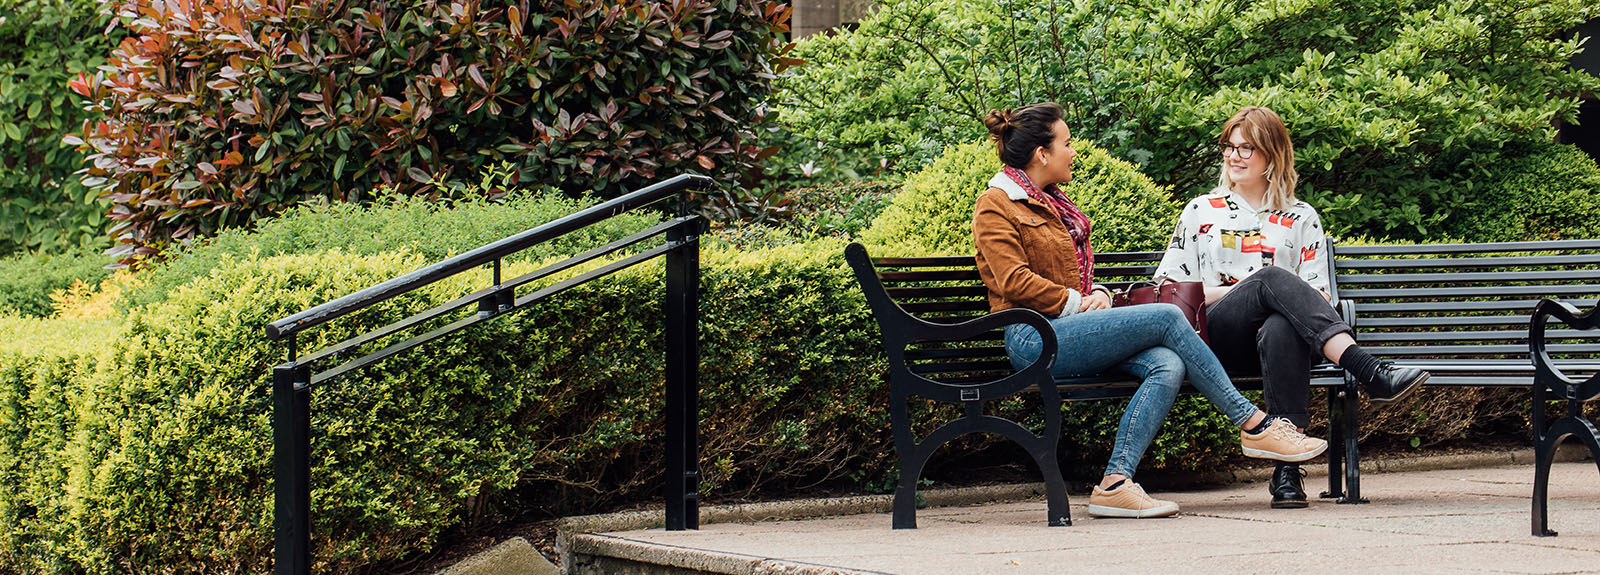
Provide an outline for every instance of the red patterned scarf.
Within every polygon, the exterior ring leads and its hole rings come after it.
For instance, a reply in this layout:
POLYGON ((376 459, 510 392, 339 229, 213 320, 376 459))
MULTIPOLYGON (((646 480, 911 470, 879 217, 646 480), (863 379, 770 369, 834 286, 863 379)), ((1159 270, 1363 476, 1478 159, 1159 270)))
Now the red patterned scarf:
POLYGON ((1092 222, 1071 200, 1064 195, 1056 185, 1049 186, 1043 190, 1039 189, 1022 170, 1007 166, 1003 172, 1024 189, 1031 198, 1051 209, 1067 228, 1075 243, 1078 267, 1080 272, 1080 293, 1086 293, 1092 284, 1094 259, 1092 246, 1089 238, 1092 230, 1092 222))

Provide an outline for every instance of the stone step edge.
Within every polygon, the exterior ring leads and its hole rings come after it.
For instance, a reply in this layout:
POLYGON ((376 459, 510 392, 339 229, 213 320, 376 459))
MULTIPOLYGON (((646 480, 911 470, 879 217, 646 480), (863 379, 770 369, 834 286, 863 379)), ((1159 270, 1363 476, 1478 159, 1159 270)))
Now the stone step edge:
MULTIPOLYGON (((573 564, 573 554, 598 555, 730 575, 753 575, 776 573, 803 575, 853 575, 861 572, 734 554, 720 553, 633 541, 601 535, 607 532, 660 528, 664 525, 664 512, 658 509, 562 518, 557 524, 557 546, 564 570, 573 564)), ((891 512, 893 495, 883 494, 706 506, 700 509, 701 524, 752 522, 891 512)), ((1514 465, 1533 465, 1535 458, 1533 448, 1387 459, 1365 459, 1360 466, 1363 474, 1411 471, 1424 471, 1514 465)), ((1032 499, 1043 496, 1044 484, 1032 483, 922 490, 927 507, 950 507, 1032 499)), ((1191 484, 1222 484, 1268 480, 1273 470, 1268 467, 1227 471, 1182 473, 1191 484)), ((1590 455, 1585 447, 1569 443, 1557 449, 1556 462, 1583 461, 1590 455)), ((1326 465, 1311 465, 1306 468, 1310 477, 1326 477, 1326 465)))

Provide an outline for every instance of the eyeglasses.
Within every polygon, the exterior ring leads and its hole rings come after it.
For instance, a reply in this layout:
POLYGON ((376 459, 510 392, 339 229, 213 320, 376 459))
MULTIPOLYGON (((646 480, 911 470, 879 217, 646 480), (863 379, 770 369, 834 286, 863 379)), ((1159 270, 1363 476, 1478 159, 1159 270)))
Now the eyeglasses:
POLYGON ((1250 159, 1257 148, 1250 144, 1246 144, 1235 146, 1229 143, 1218 143, 1218 150, 1221 155, 1226 157, 1231 149, 1240 159, 1250 159))

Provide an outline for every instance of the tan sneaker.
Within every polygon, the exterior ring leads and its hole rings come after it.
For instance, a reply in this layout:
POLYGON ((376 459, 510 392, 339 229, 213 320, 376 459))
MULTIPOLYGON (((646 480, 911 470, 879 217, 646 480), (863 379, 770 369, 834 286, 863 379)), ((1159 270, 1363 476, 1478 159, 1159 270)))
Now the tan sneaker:
POLYGON ((1248 457, 1290 462, 1302 462, 1322 454, 1328 447, 1326 440, 1307 436, 1299 431, 1297 427, 1287 419, 1275 418, 1268 428, 1257 436, 1241 430, 1241 442, 1244 454, 1248 457))
POLYGON ((1091 516, 1102 517, 1144 518, 1163 517, 1176 514, 1180 509, 1175 502, 1154 499, 1147 495, 1139 484, 1129 481, 1109 492, 1103 490, 1096 484, 1089 499, 1088 511, 1091 516))

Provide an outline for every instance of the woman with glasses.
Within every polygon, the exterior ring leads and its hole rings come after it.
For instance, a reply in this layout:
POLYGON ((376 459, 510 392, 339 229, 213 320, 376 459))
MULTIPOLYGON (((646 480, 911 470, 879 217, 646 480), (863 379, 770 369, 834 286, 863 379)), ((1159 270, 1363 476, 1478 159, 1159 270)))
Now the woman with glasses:
MULTIPOLYGON (((1057 185, 1071 180, 1074 151, 1060 106, 1050 102, 1004 111, 991 111, 985 121, 1004 166, 976 202, 973 224, 977 267, 987 288, 991 312, 1020 307, 1033 309, 1049 317, 1058 345, 1052 375, 1058 380, 1097 376, 1114 371, 1142 380, 1123 416, 1102 481, 1092 490, 1087 511, 1098 517, 1162 517, 1178 512, 1177 504, 1151 498, 1131 478, 1174 401, 1185 376, 1241 428, 1241 441, 1247 456, 1298 462, 1319 455, 1328 444, 1284 425, 1269 430, 1268 417, 1237 391, 1221 366, 1175 305, 1164 304, 1111 308, 1109 291, 1093 282, 1092 222, 1057 185)), ((1041 357, 1042 336, 1032 326, 1012 325, 1005 330, 1005 350, 1019 370, 1041 357)))
MULTIPOLYGON (((1251 106, 1240 110, 1224 124, 1217 146, 1222 158, 1219 186, 1190 202, 1183 210, 1155 276, 1156 280, 1204 281, 1209 344, 1224 366, 1236 373, 1261 374, 1269 413, 1286 428, 1301 430, 1308 424, 1309 370, 1318 355, 1338 364, 1365 384, 1372 401, 1389 402, 1401 399, 1429 378, 1429 373, 1377 360, 1354 343, 1350 326, 1343 322, 1329 300, 1324 229, 1313 207, 1296 199, 1293 143, 1281 118, 1269 108, 1251 106)), ((1298 460, 1280 461, 1269 485, 1273 508, 1303 508, 1307 504, 1298 460)))

